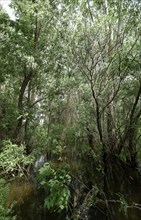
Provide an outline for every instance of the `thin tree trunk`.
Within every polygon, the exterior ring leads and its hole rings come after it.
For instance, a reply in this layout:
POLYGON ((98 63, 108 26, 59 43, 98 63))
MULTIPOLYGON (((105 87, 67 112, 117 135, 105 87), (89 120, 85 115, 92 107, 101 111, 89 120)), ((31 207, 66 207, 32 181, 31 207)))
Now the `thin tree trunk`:
POLYGON ((135 101, 131 110, 130 116, 129 119, 129 123, 125 129, 125 131, 119 143, 118 148, 118 154, 120 154, 122 150, 123 146, 124 148, 125 144, 127 144, 128 154, 129 154, 128 157, 129 162, 133 163, 132 164, 136 163, 136 148, 137 130, 137 126, 139 119, 139 118, 141 115, 141 110, 139 110, 136 114, 137 107, 141 94, 141 82, 136 96, 135 101))
POLYGON ((20 115, 18 119, 16 128, 14 134, 14 139, 17 144, 20 144, 21 140, 22 136, 21 138, 21 132, 23 121, 24 116, 23 115, 24 106, 23 101, 24 103, 24 97, 25 91, 27 87, 27 86, 30 81, 32 77, 32 72, 30 72, 27 76, 26 72, 24 75, 24 79, 23 79, 19 94, 18 103, 18 110, 20 115))
MULTIPOLYGON (((16 128, 15 129, 13 137, 14 137, 14 141, 18 144, 20 144, 22 141, 23 137, 22 133, 23 119, 24 103, 24 97, 26 89, 29 83, 30 82, 31 82, 33 75, 33 71, 32 69, 29 73, 28 71, 26 65, 24 68, 24 78, 22 82, 19 94, 18 103, 18 110, 20 115, 18 119, 16 128)), ((38 10, 36 6, 35 11, 35 22, 34 39, 34 43, 33 47, 35 51, 34 50, 35 54, 38 46, 39 32, 38 13, 38 10)), ((33 4, 37 2, 33 0, 32 0, 33 4)))
POLYGON ((65 117, 64 127, 61 135, 61 139, 62 143, 65 143, 66 136, 68 127, 70 123, 71 119, 71 92, 69 91, 67 95, 67 101, 65 113, 64 117, 65 117))

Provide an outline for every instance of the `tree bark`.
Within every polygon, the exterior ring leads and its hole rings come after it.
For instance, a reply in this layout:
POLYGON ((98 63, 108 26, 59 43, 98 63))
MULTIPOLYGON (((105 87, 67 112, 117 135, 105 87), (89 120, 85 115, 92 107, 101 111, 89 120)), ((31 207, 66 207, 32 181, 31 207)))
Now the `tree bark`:
POLYGON ((18 110, 20 115, 18 119, 16 128, 14 134, 14 139, 17 144, 20 144, 21 142, 21 132, 23 121, 24 115, 23 117, 24 105, 24 97, 25 91, 27 87, 27 86, 30 81, 32 77, 32 72, 31 72, 27 75, 25 72, 24 77, 24 78, 22 82, 19 94, 18 103, 18 110))

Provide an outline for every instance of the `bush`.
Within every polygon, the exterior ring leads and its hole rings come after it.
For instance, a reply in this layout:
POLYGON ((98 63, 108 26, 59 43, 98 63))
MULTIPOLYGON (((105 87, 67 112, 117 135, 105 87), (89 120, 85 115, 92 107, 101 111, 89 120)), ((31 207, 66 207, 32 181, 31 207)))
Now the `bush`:
POLYGON ((19 146, 15 144, 13 144, 9 141, 5 141, 4 140, 3 145, 4 146, 1 153, 0 154, 0 167, 3 171, 2 173, 7 175, 7 174, 11 176, 11 175, 15 177, 16 176, 23 177, 21 176, 25 175, 25 167, 30 164, 34 161, 34 158, 31 156, 30 155, 28 156, 25 155, 25 150, 23 145, 19 146))
POLYGON ((54 212, 59 212, 68 208, 68 203, 70 196, 69 183, 70 185, 71 179, 71 178, 67 171, 63 169, 59 168, 55 170, 55 169, 51 167, 50 163, 46 163, 44 166, 39 169, 38 179, 41 186, 49 191, 49 193, 45 199, 45 205, 48 209, 49 211, 54 212))

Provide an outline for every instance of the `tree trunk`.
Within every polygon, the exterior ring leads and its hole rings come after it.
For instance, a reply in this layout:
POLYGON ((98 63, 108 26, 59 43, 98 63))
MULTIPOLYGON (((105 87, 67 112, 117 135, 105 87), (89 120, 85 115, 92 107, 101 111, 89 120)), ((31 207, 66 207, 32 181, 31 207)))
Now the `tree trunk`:
MULTIPOLYGON (((24 95, 27 87, 33 76, 33 70, 28 71, 26 66, 25 65, 24 72, 24 78, 22 82, 19 94, 18 103, 18 109, 20 116, 19 116, 16 128, 14 132, 14 141, 18 144, 20 144, 22 142, 23 136, 22 132, 23 120, 24 102, 24 95)), ((36 6, 35 8, 35 22, 34 37, 34 41, 33 48, 35 51, 34 50, 35 54, 38 46, 39 33, 40 35, 39 30, 38 14, 38 10, 36 6)), ((33 0, 32 1, 34 5, 37 2, 33 0)))
POLYGON ((64 126, 63 131, 61 135, 61 139, 62 143, 65 143, 66 136, 67 130, 71 120, 71 92, 69 91, 67 95, 67 99, 66 108, 64 116, 64 121, 65 119, 64 124, 64 126))
POLYGON ((25 91, 27 87, 27 86, 30 81, 32 77, 32 72, 31 72, 27 75, 25 72, 24 77, 24 78, 22 82, 19 94, 18 103, 18 110, 20 115, 19 116, 18 121, 17 119, 17 124, 14 134, 14 141, 18 144, 20 144, 22 140, 22 133, 21 129, 22 131, 23 120, 24 116, 23 115, 24 111, 23 113, 24 109, 24 97, 25 91))

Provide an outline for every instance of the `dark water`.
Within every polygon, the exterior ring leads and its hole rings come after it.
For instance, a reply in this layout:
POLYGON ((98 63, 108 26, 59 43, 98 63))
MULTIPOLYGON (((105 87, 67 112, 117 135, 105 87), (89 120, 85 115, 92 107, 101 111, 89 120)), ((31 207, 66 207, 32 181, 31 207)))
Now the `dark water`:
MULTIPOLYGON (((105 181, 105 196, 101 195, 97 196, 97 201, 92 201, 94 205, 89 206, 87 212, 87 217, 80 217, 79 220, 141 220, 141 176, 137 170, 133 169, 115 158, 113 158, 107 163, 105 181)), ((15 193, 18 194, 19 192, 18 198, 22 197, 17 203, 15 210, 18 220, 64 220, 67 218, 63 215, 59 215, 58 213, 52 214, 47 211, 44 207, 45 192, 36 188, 33 184, 26 182, 21 183, 16 183, 14 186, 13 194, 9 195, 12 197, 15 197, 15 193)))
POLYGON ((49 213, 45 207, 44 206, 44 200, 46 196, 46 192, 42 189, 43 190, 40 189, 39 184, 36 177, 39 169, 42 165, 43 166, 46 161, 46 157, 45 155, 41 155, 35 162, 33 166, 31 167, 29 180, 24 180, 26 179, 21 180, 17 180, 13 182, 7 201, 8 204, 15 203, 14 213, 17 217, 17 220, 57 220, 64 219, 61 214, 55 213, 49 213))
POLYGON ((88 220, 141 220, 141 176, 139 172, 128 165, 124 163, 115 157, 112 157, 107 163, 105 181, 105 200, 102 199, 102 196, 99 196, 99 202, 97 202, 95 206, 90 207, 88 211, 88 220))
MULTIPOLYGON (((63 220, 65 219, 64 216, 61 215, 57 213, 53 214, 48 212, 46 208, 44 206, 44 202, 45 194, 44 192, 33 187, 31 191, 28 193, 27 197, 23 197, 23 198, 20 202, 16 204, 15 209, 15 213, 17 216, 17 220, 63 220)), ((22 189, 22 185, 21 183, 20 187, 18 183, 18 188, 21 187, 22 189)), ((29 183, 23 183, 25 186, 25 184, 29 185, 29 183)), ((25 189, 25 192, 22 192, 26 194, 27 193, 25 189)), ((20 194, 19 196, 21 196, 20 194)))
MULTIPOLYGON (((141 188, 140 181, 138 181, 132 180, 129 184, 129 182, 125 184, 125 186, 121 185, 119 186, 117 181, 117 186, 116 193, 112 193, 107 198, 108 202, 108 207, 103 203, 106 201, 98 199, 101 202, 97 202, 96 205, 89 208, 87 218, 81 218, 81 220, 86 220, 84 219, 91 220, 141 220, 141 207, 138 207, 133 204, 141 204, 141 188), (120 192, 118 188, 124 188, 126 185, 126 193, 121 190, 120 192), (123 195, 122 193, 124 193, 124 197, 123 195)), ((45 193, 41 191, 36 191, 34 188, 34 190, 24 202, 16 206, 16 213, 18 217, 17 219, 20 220, 66 220, 65 216, 57 214, 52 214, 48 212, 47 211, 43 206, 45 193)))
POLYGON ((22 180, 14 181, 12 185, 11 190, 8 197, 8 202, 6 203, 10 204, 14 202, 16 204, 15 206, 14 213, 17 217, 17 220, 63 220, 66 218, 62 215, 57 213, 49 213, 45 207, 44 206, 44 200, 46 196, 46 192, 42 189, 40 189, 40 187, 36 177, 38 172, 38 169, 42 166, 43 166, 46 161, 46 155, 42 155, 37 158, 37 159, 34 164, 31 168, 29 180, 22 180))

